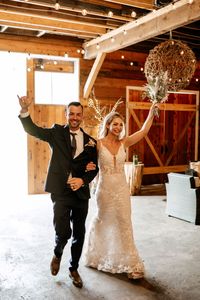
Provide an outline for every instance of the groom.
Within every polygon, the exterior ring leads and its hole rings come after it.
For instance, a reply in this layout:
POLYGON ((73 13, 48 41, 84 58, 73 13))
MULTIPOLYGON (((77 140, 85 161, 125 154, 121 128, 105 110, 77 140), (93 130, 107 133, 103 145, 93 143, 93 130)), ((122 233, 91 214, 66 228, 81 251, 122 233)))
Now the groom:
POLYGON ((45 191, 51 193, 51 197, 53 204, 54 215, 53 220, 55 231, 55 243, 54 254, 50 266, 52 275, 57 275, 60 265, 64 248, 71 236, 72 236, 70 265, 69 270, 69 276, 76 287, 82 288, 83 284, 82 280, 78 272, 79 260, 81 256, 85 233, 85 222, 88 211, 88 201, 90 197, 89 184, 97 174, 98 169, 86 172, 86 165, 92 161, 97 164, 97 156, 96 141, 82 130, 80 126, 83 119, 83 106, 78 102, 72 102, 67 106, 66 115, 68 121, 67 125, 63 126, 56 124, 51 128, 42 128, 32 122, 28 109, 32 101, 27 96, 18 97, 21 108, 19 117, 26 132, 31 135, 44 141, 49 143, 51 150, 51 157, 45 187, 45 191))

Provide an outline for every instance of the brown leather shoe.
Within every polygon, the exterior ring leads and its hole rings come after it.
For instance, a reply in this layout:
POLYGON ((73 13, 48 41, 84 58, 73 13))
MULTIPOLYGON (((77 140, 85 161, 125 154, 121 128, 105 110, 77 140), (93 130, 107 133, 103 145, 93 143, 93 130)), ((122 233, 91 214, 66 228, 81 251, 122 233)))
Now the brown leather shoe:
POLYGON ((58 274, 60 267, 61 258, 58 258, 54 255, 51 262, 50 267, 51 273, 54 277, 55 276, 58 274))
POLYGON ((75 271, 69 271, 69 276, 72 280, 73 283, 76 287, 81 288, 83 287, 83 282, 77 270, 73 270, 75 271))

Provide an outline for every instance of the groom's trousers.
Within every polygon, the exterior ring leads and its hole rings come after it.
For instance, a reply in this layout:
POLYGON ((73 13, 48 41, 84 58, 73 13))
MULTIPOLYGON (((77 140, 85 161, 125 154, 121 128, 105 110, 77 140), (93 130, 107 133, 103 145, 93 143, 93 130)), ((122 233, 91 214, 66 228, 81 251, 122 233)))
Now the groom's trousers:
POLYGON ((85 235, 85 223, 88 211, 88 201, 80 199, 77 197, 76 193, 68 189, 63 195, 59 195, 51 194, 51 198, 53 202, 53 211, 54 213, 53 222, 55 230, 55 243, 54 254, 59 258, 62 256, 64 248, 68 241, 72 237, 71 248, 70 271, 77 270, 79 265, 79 261, 82 251, 85 235))

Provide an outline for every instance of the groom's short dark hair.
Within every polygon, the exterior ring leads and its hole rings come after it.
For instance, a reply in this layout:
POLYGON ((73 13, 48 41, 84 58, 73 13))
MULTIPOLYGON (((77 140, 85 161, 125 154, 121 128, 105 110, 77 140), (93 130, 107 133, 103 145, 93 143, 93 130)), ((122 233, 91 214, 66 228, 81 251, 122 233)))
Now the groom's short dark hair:
POLYGON ((67 106, 68 109, 70 106, 78 106, 76 107, 80 106, 82 107, 82 111, 83 109, 83 107, 81 103, 77 101, 74 101, 70 102, 67 106))

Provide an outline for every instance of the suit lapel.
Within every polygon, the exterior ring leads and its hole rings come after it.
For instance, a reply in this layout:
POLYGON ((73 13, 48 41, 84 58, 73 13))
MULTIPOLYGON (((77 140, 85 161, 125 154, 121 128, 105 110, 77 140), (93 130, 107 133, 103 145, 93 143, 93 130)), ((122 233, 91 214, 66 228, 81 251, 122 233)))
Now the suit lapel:
POLYGON ((84 132, 82 128, 79 129, 82 131, 83 135, 83 150, 78 156, 74 158, 75 160, 80 157, 80 156, 84 154, 85 149, 85 145, 88 143, 89 139, 88 135, 84 132))
POLYGON ((87 136, 81 127, 81 131, 83 132, 83 152, 85 150, 85 146, 88 142, 89 138, 88 139, 88 134, 87 136))

